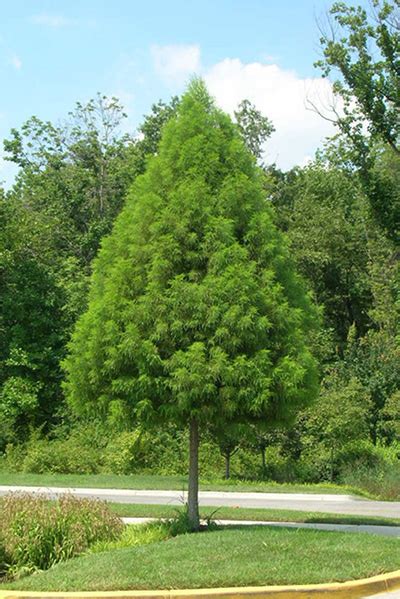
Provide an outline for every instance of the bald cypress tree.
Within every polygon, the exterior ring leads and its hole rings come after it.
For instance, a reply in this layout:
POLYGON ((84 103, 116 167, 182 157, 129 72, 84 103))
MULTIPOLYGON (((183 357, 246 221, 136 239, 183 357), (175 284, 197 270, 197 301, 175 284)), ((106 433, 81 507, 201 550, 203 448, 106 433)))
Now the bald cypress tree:
POLYGON ((78 322, 65 363, 67 378, 65 389, 71 406, 80 414, 95 413, 105 416, 117 408, 135 423, 173 422, 190 428, 190 457, 188 497, 189 515, 193 529, 198 528, 198 449, 200 432, 210 425, 222 427, 225 422, 260 422, 279 423, 288 419, 315 394, 316 386, 316 366, 308 346, 309 333, 315 321, 315 312, 293 267, 284 239, 274 225, 270 207, 263 191, 261 174, 230 118, 216 108, 201 80, 194 80, 183 97, 176 116, 164 128, 158 155, 150 160, 145 174, 136 180, 111 234, 103 243, 94 268, 88 309, 78 322))

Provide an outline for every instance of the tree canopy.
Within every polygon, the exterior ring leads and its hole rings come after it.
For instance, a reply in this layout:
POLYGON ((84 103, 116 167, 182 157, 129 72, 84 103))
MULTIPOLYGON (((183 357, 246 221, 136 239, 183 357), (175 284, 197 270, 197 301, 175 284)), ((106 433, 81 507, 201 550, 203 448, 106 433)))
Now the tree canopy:
POLYGON ((372 0, 369 11, 361 6, 350 6, 343 2, 335 2, 329 11, 332 18, 330 32, 322 35, 321 40, 324 56, 317 64, 323 68, 325 75, 331 74, 332 69, 338 69, 340 77, 335 83, 335 91, 341 95, 344 101, 345 117, 339 119, 340 126, 355 138, 362 136, 363 122, 367 121, 370 134, 388 143, 396 153, 400 154, 399 140, 400 128, 399 114, 400 100, 399 54, 400 50, 399 0, 372 0))

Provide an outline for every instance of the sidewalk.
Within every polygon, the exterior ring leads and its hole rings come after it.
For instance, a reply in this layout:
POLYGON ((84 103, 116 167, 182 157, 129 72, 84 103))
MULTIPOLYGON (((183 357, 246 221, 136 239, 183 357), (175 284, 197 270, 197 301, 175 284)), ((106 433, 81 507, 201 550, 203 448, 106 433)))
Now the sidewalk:
MULTIPOLYGON (((222 520, 216 519, 214 520, 218 525, 227 526, 252 526, 256 525, 261 526, 281 527, 298 529, 299 528, 319 530, 330 531, 356 533, 362 533, 375 534, 381 536, 400 538, 400 527, 376 525, 355 525, 337 524, 315 523, 276 522, 264 521, 232 520, 222 520)), ((126 524, 139 524, 159 520, 156 518, 132 518, 126 517, 121 520, 126 524)))

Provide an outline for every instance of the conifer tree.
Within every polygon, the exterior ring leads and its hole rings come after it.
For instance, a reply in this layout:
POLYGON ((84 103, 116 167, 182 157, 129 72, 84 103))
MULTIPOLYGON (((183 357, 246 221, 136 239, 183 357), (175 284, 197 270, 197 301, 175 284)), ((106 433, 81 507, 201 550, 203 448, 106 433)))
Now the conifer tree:
POLYGON ((189 516, 193 530, 199 527, 198 498, 198 449, 200 432, 211 425, 221 427, 226 422, 261 422, 278 423, 285 421, 312 398, 316 390, 316 364, 307 344, 316 319, 316 313, 294 269, 283 237, 273 223, 273 214, 263 191, 261 174, 230 118, 216 108, 201 80, 194 80, 180 103, 177 113, 164 127, 158 154, 149 161, 146 172, 136 180, 111 233, 104 241, 94 267, 88 309, 78 322, 64 366, 67 373, 65 388, 70 405, 80 414, 97 413, 106 417, 119 409, 134 423, 175 422, 190 429, 190 457, 188 494, 189 516))

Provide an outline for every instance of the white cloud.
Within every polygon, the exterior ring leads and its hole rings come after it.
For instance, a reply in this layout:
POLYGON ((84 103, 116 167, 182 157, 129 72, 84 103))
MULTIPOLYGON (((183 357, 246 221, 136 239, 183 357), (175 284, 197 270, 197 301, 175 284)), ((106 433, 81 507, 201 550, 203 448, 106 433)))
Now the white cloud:
POLYGON ((55 28, 61 28, 72 24, 71 20, 61 15, 52 14, 46 13, 42 13, 37 15, 32 16, 30 21, 36 25, 41 25, 46 27, 55 28))
POLYGON ((10 56, 10 62, 13 67, 17 70, 20 70, 22 67, 22 62, 20 58, 15 54, 12 54, 11 58, 10 56))
POLYGON ((155 45, 151 47, 151 53, 156 71, 163 80, 169 85, 173 86, 182 84, 192 75, 201 71, 200 50, 199 45, 171 45, 161 46, 155 45))
MULTIPOLYGON (((247 98, 265 115, 273 122, 276 130, 266 145, 265 161, 269 163, 276 162, 279 167, 287 169, 295 165, 305 165, 325 138, 334 134, 335 130, 333 123, 321 117, 311 106, 315 106, 323 115, 332 116, 331 107, 334 103, 334 99, 331 82, 327 79, 316 77, 302 78, 293 71, 283 69, 274 62, 274 57, 266 55, 263 62, 245 63, 238 59, 227 58, 207 68, 201 65, 200 49, 198 45, 172 45, 168 46, 153 46, 151 50, 155 67, 158 74, 175 92, 180 92, 191 74, 200 73, 204 78, 210 91, 221 108, 232 115, 242 99, 247 98)), ((335 108, 340 111, 340 105, 335 108)))
POLYGON ((296 164, 305 164, 309 158, 321 144, 324 138, 335 133, 334 125, 323 118, 310 108, 310 103, 314 104, 323 112, 327 112, 333 98, 332 86, 329 80, 321 78, 301 78, 295 72, 282 69, 277 64, 266 64, 258 62, 245 64, 238 59, 228 58, 216 64, 205 72, 205 79, 210 92, 222 109, 232 114, 242 99, 247 98, 265 115, 271 119, 275 127, 276 131, 266 145, 266 162, 276 162, 281 168, 286 169, 296 164))

